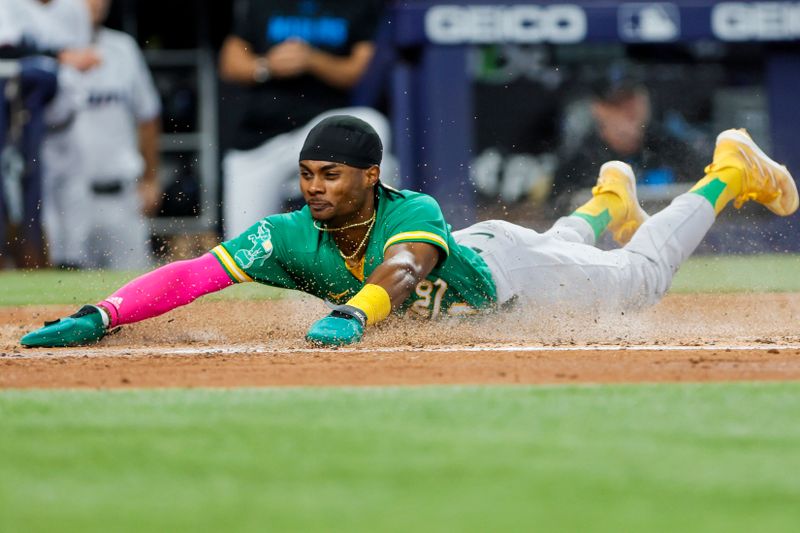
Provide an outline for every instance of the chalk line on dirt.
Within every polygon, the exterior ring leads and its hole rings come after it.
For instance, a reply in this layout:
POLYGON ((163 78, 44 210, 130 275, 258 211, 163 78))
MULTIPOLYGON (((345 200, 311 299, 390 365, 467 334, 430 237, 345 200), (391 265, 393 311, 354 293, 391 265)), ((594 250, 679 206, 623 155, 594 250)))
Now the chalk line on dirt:
POLYGON ((307 348, 271 348, 265 345, 242 344, 219 347, 170 347, 124 348, 94 347, 75 349, 37 349, 11 354, 0 354, 5 357, 24 358, 95 357, 120 357, 149 355, 184 356, 207 356, 241 354, 246 355, 275 355, 329 353, 358 354, 383 353, 387 354, 412 352, 421 353, 464 352, 578 352, 617 351, 639 352, 650 351, 662 352, 697 351, 756 351, 779 350, 800 350, 800 344, 762 344, 730 345, 711 344, 703 345, 669 345, 665 344, 649 345, 581 345, 559 346, 537 345, 477 345, 471 346, 455 345, 433 346, 361 347, 344 347, 333 349, 307 348))

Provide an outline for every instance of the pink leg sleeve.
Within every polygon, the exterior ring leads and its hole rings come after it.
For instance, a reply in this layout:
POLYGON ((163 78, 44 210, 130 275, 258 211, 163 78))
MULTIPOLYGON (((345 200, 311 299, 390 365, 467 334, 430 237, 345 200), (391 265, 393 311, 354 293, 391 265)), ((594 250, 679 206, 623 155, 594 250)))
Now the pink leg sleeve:
POLYGON ((130 282, 98 304, 110 313, 110 327, 139 321, 160 315, 175 308, 188 304, 200 296, 226 288, 233 283, 221 265, 211 253, 206 253, 200 257, 189 260, 173 262, 141 276, 130 282))

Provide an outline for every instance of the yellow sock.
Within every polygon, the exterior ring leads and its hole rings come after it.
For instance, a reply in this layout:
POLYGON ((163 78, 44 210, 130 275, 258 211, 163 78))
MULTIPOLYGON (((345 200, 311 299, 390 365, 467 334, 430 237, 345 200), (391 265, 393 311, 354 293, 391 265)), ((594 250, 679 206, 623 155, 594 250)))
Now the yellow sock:
POLYGON ((604 192, 592 197, 590 200, 575 210, 575 213, 579 213, 591 216, 598 216, 607 209, 612 221, 618 220, 626 216, 626 208, 622 200, 617 194, 610 192, 604 192))
POLYGON ((594 196, 587 202, 575 210, 571 215, 582 218, 589 222, 594 231, 596 239, 614 222, 626 217, 626 209, 622 200, 618 195, 611 192, 604 192, 594 196))
POLYGON ((719 214, 729 202, 735 199, 742 192, 743 171, 738 168, 730 166, 714 170, 710 166, 706 168, 707 175, 696 183, 689 191, 700 195, 707 199, 715 209, 715 213, 719 214))

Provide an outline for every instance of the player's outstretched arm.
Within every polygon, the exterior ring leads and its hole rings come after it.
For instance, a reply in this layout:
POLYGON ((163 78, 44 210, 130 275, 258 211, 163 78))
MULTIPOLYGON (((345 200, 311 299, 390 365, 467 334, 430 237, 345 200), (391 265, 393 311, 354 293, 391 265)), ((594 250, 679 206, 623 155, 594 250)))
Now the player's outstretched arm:
POLYGON ((392 310, 401 306, 409 296, 414 287, 430 273, 440 259, 440 251, 435 246, 422 242, 405 242, 390 246, 385 252, 383 262, 373 271, 360 292, 343 305, 338 306, 327 316, 314 323, 309 330, 306 337, 312 343, 324 346, 334 346, 348 344, 360 341, 366 325, 375 323, 386 318, 392 310))
POLYGON ((92 344, 103 338, 110 329, 160 315, 175 308, 188 304, 203 295, 220 290, 234 283, 213 255, 208 253, 198 258, 168 264, 133 280, 96 305, 86 305, 73 315, 50 322, 45 322, 44 326, 22 337, 21 344, 27 347, 60 347, 92 344))

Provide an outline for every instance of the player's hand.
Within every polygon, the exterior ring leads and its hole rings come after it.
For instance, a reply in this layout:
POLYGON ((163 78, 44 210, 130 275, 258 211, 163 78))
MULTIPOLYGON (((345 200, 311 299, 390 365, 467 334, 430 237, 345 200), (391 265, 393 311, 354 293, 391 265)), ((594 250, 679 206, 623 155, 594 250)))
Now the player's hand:
POLYGON ((92 48, 84 48, 80 49, 66 49, 61 51, 58 55, 58 60, 61 64, 70 66, 79 71, 84 72, 97 66, 102 62, 102 58, 98 52, 92 48))
POLYGON ((163 196, 159 184, 154 180, 152 181, 144 181, 139 183, 138 189, 141 202, 141 210, 144 215, 148 217, 155 216, 160 208, 163 196))
POLYGON ((96 343, 106 335, 107 329, 103 320, 102 312, 97 306, 85 305, 77 312, 67 317, 48 322, 42 327, 23 336, 20 342, 24 347, 56 347, 79 346, 96 343))
POLYGON ((305 73, 308 70, 313 49, 309 44, 304 41, 296 39, 288 39, 270 49, 266 56, 268 62, 270 74, 274 77, 279 78, 289 78, 298 76, 305 73))
POLYGON ((359 342, 363 337, 365 322, 363 311, 344 305, 338 307, 329 315, 315 322, 310 328, 306 336, 306 341, 322 346, 337 346, 359 342))

